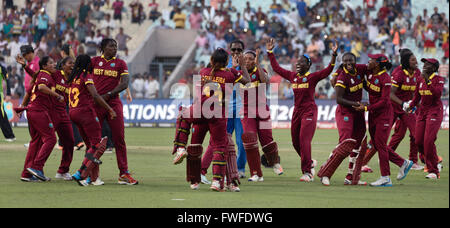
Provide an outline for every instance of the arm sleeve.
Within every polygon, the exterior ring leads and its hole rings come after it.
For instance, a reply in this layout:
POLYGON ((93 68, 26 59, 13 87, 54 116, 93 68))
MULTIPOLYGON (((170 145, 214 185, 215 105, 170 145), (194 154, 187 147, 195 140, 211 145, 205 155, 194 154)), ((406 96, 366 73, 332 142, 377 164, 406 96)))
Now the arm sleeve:
POLYGON ((396 70, 398 71, 394 71, 392 75, 392 86, 399 88, 403 83, 403 81, 401 77, 400 78, 400 73, 398 73, 402 71, 396 70))
POLYGON ((328 67, 318 72, 317 73, 314 78, 316 82, 317 82, 326 78, 331 74, 334 68, 334 65, 330 65, 332 64, 328 65, 328 67))
POLYGON ((120 76, 127 75, 129 74, 128 69, 126 62, 122 61, 121 65, 122 65, 121 71, 119 72, 120 74, 120 76))
MULTIPOLYGON (((390 80, 386 80, 386 78, 383 83, 382 92, 380 99, 375 103, 374 104, 370 104, 367 108, 368 111, 374 111, 384 107, 387 105, 390 105, 390 92, 391 84, 390 80)), ((389 77, 388 75, 387 77, 389 77)))
POLYGON ((276 60, 275 55, 272 53, 268 53, 268 55, 272 68, 274 71, 275 72, 285 79, 289 81, 292 81, 292 72, 291 72, 280 67, 277 61, 276 60))
POLYGON ((432 81, 431 82, 428 86, 429 89, 435 98, 439 98, 441 97, 444 85, 445 84, 444 79, 439 77, 439 78, 436 79, 432 81))

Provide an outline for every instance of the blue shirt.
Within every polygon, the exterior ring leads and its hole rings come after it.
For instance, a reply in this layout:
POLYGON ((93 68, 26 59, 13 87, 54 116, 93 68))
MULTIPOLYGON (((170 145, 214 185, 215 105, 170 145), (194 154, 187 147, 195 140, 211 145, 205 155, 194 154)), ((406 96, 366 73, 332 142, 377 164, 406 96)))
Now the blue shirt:
POLYGON ((300 17, 305 17, 306 15, 306 11, 305 9, 307 5, 306 4, 304 1, 300 1, 298 2, 297 3, 297 9, 300 17))
MULTIPOLYGON (((240 85, 236 84, 233 89, 233 93, 229 104, 229 118, 238 118, 239 116, 239 110, 241 109, 242 105, 242 99, 240 96, 239 92, 237 92, 237 88, 238 90, 240 85)), ((232 68, 232 59, 230 55, 229 62, 227 68, 232 68)), ((240 70, 240 69, 239 65, 236 69, 236 70, 240 70)))

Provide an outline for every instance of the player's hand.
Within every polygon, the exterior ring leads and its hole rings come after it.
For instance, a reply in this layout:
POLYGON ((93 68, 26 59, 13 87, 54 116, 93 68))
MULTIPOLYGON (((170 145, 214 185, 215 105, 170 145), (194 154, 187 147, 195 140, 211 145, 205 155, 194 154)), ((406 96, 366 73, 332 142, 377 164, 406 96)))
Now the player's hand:
POLYGON ((239 66, 241 66, 241 69, 245 64, 245 59, 243 54, 241 53, 237 55, 237 58, 239 66))
POLYGON ((411 101, 412 103, 411 99, 410 101, 403 102, 402 107, 402 108, 405 112, 409 112, 410 110, 410 106, 409 108, 411 101))
POLYGON ((259 65, 259 58, 261 50, 258 48, 256 51, 255 65, 259 65))
POLYGON ((59 95, 58 94, 57 100, 60 102, 64 102, 64 100, 65 100, 63 96, 59 95))
POLYGON ((333 76, 330 81, 330 83, 334 89, 337 81, 337 75, 335 76, 333 76))
POLYGON ((109 112, 109 114, 112 120, 113 119, 116 117, 117 117, 117 115, 115 111, 111 109, 109 112))
POLYGON ((127 102, 128 104, 132 102, 133 100, 132 96, 129 94, 126 95, 127 102))
POLYGON ((237 68, 239 65, 237 57, 237 55, 233 55, 232 58, 232 68, 237 68))
POLYGON ((359 112, 364 112, 365 110, 365 105, 360 103, 361 102, 358 102, 359 106, 353 106, 354 109, 359 112))
POLYGON ((16 57, 16 62, 24 66, 25 64, 26 66, 26 61, 23 56, 22 57, 19 53, 16 57))
POLYGON ((275 40, 273 38, 269 38, 267 42, 266 43, 266 47, 267 51, 272 51, 274 49, 275 45, 275 40))
POLYGON ((337 42, 334 38, 333 43, 332 49, 333 53, 333 54, 337 54, 338 46, 337 42))

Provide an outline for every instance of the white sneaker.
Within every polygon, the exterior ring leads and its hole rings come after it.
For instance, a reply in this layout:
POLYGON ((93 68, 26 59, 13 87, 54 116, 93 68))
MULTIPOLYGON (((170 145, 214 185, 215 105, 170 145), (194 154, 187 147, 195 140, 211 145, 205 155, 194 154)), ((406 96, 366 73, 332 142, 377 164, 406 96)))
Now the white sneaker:
POLYGON ((311 175, 314 176, 315 174, 315 167, 316 167, 318 163, 317 160, 313 159, 312 160, 311 171, 311 175))
POLYGON ((310 173, 305 173, 300 179, 301 182, 313 182, 314 180, 314 178, 312 174, 310 173))
POLYGON ((211 184, 211 182, 207 179, 205 175, 201 175, 201 183, 204 184, 211 184))
MULTIPOLYGON (((346 178, 344 180, 344 185, 352 185, 352 180, 350 180, 346 178)), ((361 185, 363 186, 367 185, 367 182, 366 182, 359 180, 357 185, 361 185)))
POLYGON ((370 186, 377 187, 393 187, 392 182, 389 176, 383 176, 381 177, 376 181, 371 183, 370 182, 370 186))
POLYGON ((62 179, 66 181, 71 181, 72 179, 72 175, 70 173, 66 173, 60 174, 62 173, 56 173, 55 178, 56 179, 62 179))
POLYGON ((228 190, 231 192, 240 192, 240 188, 236 185, 232 183, 229 185, 228 186, 228 190))
POLYGON ((430 173, 427 175, 426 176, 427 179, 432 179, 436 180, 440 178, 439 176, 434 173, 430 173))
POLYGON ((413 162, 409 160, 405 160, 403 164, 400 168, 399 172, 397 176, 397 180, 403 180, 406 176, 412 167, 414 163, 413 162))
POLYGON ((242 179, 246 177, 244 172, 240 171, 238 173, 240 179, 242 179))
POLYGON ((259 177, 259 176, 255 174, 256 175, 254 175, 247 180, 250 182, 263 182, 264 178, 263 180, 263 177, 259 177))
POLYGON ((190 187, 192 190, 198 190, 199 188, 199 183, 193 183, 195 184, 191 184, 190 187))
POLYGON ((424 168, 425 167, 416 163, 415 162, 411 168, 411 170, 423 170, 424 168))
POLYGON ((283 170, 282 166, 278 163, 273 166, 273 171, 274 169, 275 174, 280 175, 281 175, 283 174, 283 170))
POLYGON ((330 181, 329 178, 324 176, 324 177, 321 178, 321 183, 325 186, 329 186, 330 185, 330 181))
POLYGON ((367 165, 366 165, 361 168, 361 172, 369 173, 373 173, 373 170, 367 165))
POLYGON ((25 148, 29 148, 29 143, 27 143, 25 144, 24 145, 25 148))
POLYGON ((210 189, 214 191, 221 192, 223 191, 220 186, 220 184, 218 180, 213 180, 211 185, 210 189))
POLYGON ((174 159, 173 160, 173 164, 176 165, 182 163, 185 157, 186 159, 187 155, 187 152, 185 148, 181 148, 181 147, 177 149, 176 155, 174 159))
POLYGON ((90 183, 91 185, 98 186, 104 185, 105 183, 98 177, 96 180, 96 181, 90 183))
POLYGON ((438 166, 438 171, 441 172, 443 168, 443 165, 440 163, 438 163, 437 168, 438 166))
POLYGON ((16 138, 6 138, 5 141, 8 142, 12 142, 16 141, 16 138))

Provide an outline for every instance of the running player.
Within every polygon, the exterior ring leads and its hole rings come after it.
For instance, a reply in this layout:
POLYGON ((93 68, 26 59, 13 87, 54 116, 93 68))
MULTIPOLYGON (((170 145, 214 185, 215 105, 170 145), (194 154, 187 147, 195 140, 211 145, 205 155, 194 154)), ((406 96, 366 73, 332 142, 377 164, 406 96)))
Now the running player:
POLYGON ((123 60, 116 58, 117 50, 117 43, 114 39, 106 38, 101 41, 100 48, 103 55, 101 56, 93 57, 91 61, 92 67, 93 77, 96 89, 101 96, 116 113, 117 117, 113 119, 108 118, 109 111, 97 104, 95 107, 96 113, 101 124, 106 119, 112 131, 112 140, 114 144, 119 172, 118 184, 135 185, 139 183, 131 176, 128 169, 127 154, 124 131, 123 105, 119 97, 120 92, 127 89, 129 80, 129 75, 127 65, 123 60))
POLYGON ((388 147, 387 144, 392 124, 393 114, 393 109, 390 103, 391 77, 385 72, 392 67, 392 65, 384 54, 378 54, 374 55, 370 54, 369 56, 370 60, 367 66, 368 69, 371 73, 366 79, 364 87, 368 92, 370 105, 365 103, 361 103, 357 106, 354 106, 355 110, 363 112, 368 110, 369 114, 369 132, 375 148, 378 151, 379 157, 381 176, 377 181, 371 183, 370 186, 385 187, 392 187, 392 182, 390 176, 389 160, 391 161, 401 168, 397 176, 397 180, 401 180, 405 178, 410 169, 414 163, 401 157, 388 147))
POLYGON ((39 62, 40 71, 32 88, 28 93, 31 94, 30 99, 30 103, 27 107, 27 116, 29 124, 29 128, 31 139, 26 158, 21 180, 26 181, 30 181, 32 177, 28 174, 31 174, 41 181, 48 181, 51 179, 44 175, 43 170, 44 165, 56 143, 56 139, 53 121, 52 121, 50 113, 54 102, 52 102, 52 97, 55 97, 59 102, 64 103, 64 96, 61 95, 52 90, 55 86, 55 83, 51 75, 51 74, 56 72, 55 63, 49 56, 44 56, 39 62))
POLYGON ((240 94, 244 101, 244 105, 242 122, 244 133, 242 136, 246 153, 251 177, 247 180, 254 182, 263 181, 263 174, 261 168, 261 163, 258 145, 258 137, 265 157, 268 161, 270 167, 273 167, 274 172, 278 175, 283 174, 283 170, 280 164, 280 159, 278 153, 278 147, 272 136, 272 130, 269 107, 268 107, 265 94, 265 88, 263 88, 269 80, 265 69, 260 66, 258 58, 259 56, 259 49, 256 53, 252 51, 246 51, 245 54, 246 67, 251 78, 250 77, 251 82, 245 86, 241 86, 240 94))
MULTIPOLYGON (((348 156, 350 157, 349 171, 343 183, 347 185, 352 184, 354 164, 359 153, 360 153, 359 149, 364 136, 366 132, 365 118, 364 113, 355 111, 353 106, 358 106, 362 98, 363 83, 367 72, 367 65, 356 64, 356 57, 352 52, 347 52, 342 57, 342 63, 336 73, 338 74, 335 78, 336 83, 333 83, 336 91, 336 101, 338 105, 335 116, 336 116, 336 122, 339 134, 339 145, 335 150, 327 161, 321 167, 317 175, 321 178, 322 184, 326 186, 330 185, 330 179, 343 160, 348 156), (339 146, 344 145, 344 141, 349 140, 349 139, 356 140, 353 150, 344 150, 339 148, 339 146)), ((360 181, 358 185, 365 185, 368 183, 360 181)))
POLYGON ((437 154, 435 143, 443 118, 443 107, 441 97, 445 82, 444 78, 436 74, 439 68, 439 63, 436 59, 430 58, 427 59, 423 58, 421 60, 424 64, 421 76, 418 80, 417 87, 413 100, 405 104, 405 110, 409 112, 420 103, 420 107, 418 112, 416 128, 416 135, 415 139, 420 151, 423 151, 425 157, 426 165, 428 169, 428 174, 425 178, 432 179, 439 179, 441 167, 437 154))
POLYGON ((295 99, 295 105, 292 118, 291 133, 293 145, 296 151, 301 158, 301 167, 303 175, 299 180, 303 182, 312 182, 314 178, 314 168, 316 165, 317 161, 311 159, 311 142, 316 128, 318 111, 315 102, 314 95, 316 86, 319 81, 329 76, 334 68, 338 47, 335 41, 332 48, 333 52, 330 64, 323 70, 311 74, 309 71, 312 64, 309 56, 305 54, 298 58, 296 66, 296 72, 286 70, 280 67, 276 60, 273 50, 275 47, 275 41, 272 37, 266 44, 266 47, 271 64, 273 70, 282 77, 290 82, 294 91, 295 99))
MULTIPOLYGON (((214 148, 213 157, 213 177, 211 189, 215 191, 223 191, 224 187, 224 178, 226 167, 228 152, 227 148, 229 140, 227 134, 227 121, 225 113, 225 91, 227 83, 233 84, 238 83, 246 84, 250 81, 247 70, 244 63, 245 61, 242 54, 238 57, 243 74, 237 71, 233 68, 226 68, 228 61, 228 53, 223 49, 218 49, 211 55, 211 67, 204 68, 200 71, 201 81, 201 85, 195 85, 195 93, 200 94, 189 108, 182 108, 178 119, 177 120, 173 154, 175 154, 174 163, 179 164, 187 156, 187 180, 190 184, 191 189, 198 189, 201 178, 201 156, 203 151, 202 144, 206 134, 209 130, 211 139, 211 144, 214 148), (191 143, 187 148, 187 155, 186 153, 186 147, 192 123, 192 132, 191 143)), ((237 182, 232 184, 236 186, 237 182)))
POLYGON ((83 161, 81 168, 72 176, 80 185, 85 186, 91 183, 94 185, 102 185, 105 183, 98 177, 99 171, 98 165, 95 165, 93 172, 89 173, 89 178, 84 178, 82 174, 84 169, 87 169, 87 164, 91 155, 93 156, 97 153, 103 153, 106 148, 106 138, 103 140, 105 145, 104 144, 102 149, 99 145, 101 141, 101 126, 95 112, 94 105, 94 101, 106 110, 107 110, 111 120, 116 116, 115 111, 111 108, 97 92, 94 83, 93 77, 90 71, 91 59, 88 55, 81 55, 77 57, 73 70, 68 79, 68 83, 70 84, 69 97, 70 119, 76 124, 85 143, 88 149, 86 152, 86 157, 83 161))

